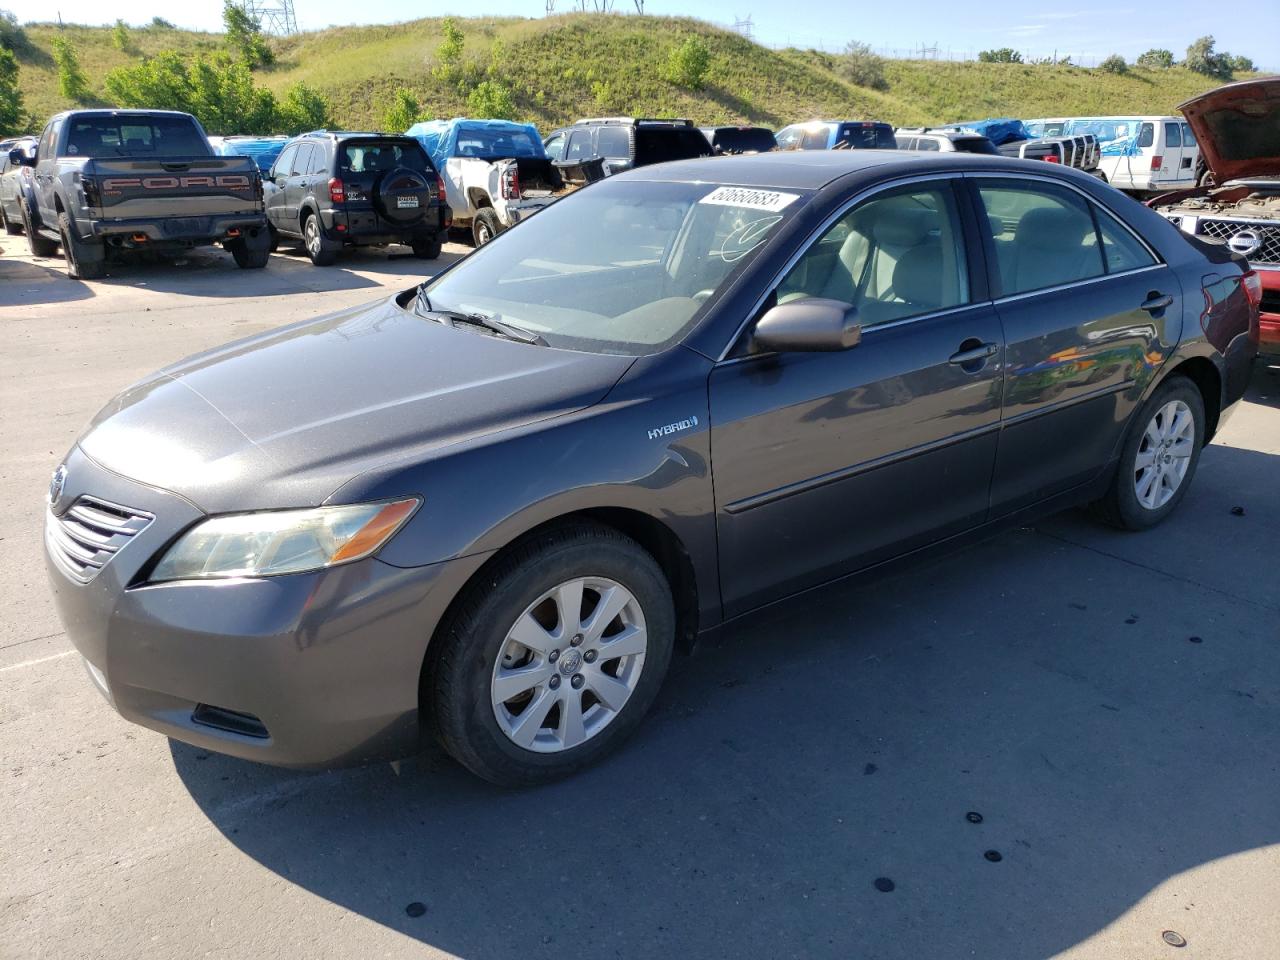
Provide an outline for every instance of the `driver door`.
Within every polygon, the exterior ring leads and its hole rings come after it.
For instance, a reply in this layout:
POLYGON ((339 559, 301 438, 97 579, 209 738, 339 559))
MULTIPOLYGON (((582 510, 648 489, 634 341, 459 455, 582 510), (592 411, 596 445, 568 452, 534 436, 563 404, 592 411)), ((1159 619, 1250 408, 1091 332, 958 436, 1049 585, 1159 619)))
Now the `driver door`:
POLYGON ((971 218, 949 178, 876 193, 852 207, 812 242, 766 300, 765 307, 812 296, 852 302, 862 322, 862 343, 841 352, 733 353, 714 368, 709 382, 711 437, 724 610, 728 617, 979 525, 986 519, 1000 416, 1002 335, 1000 322, 988 298, 971 218))

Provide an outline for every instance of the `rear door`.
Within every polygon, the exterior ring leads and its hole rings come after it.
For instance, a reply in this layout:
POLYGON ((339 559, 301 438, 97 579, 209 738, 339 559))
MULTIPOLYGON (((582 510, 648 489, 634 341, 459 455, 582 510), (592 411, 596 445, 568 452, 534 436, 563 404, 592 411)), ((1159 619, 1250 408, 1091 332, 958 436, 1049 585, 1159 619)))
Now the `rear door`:
POLYGON ((286 206, 285 189, 290 169, 297 154, 300 144, 292 143, 286 146, 274 164, 271 173, 272 187, 265 191, 266 212, 269 220, 277 229, 292 233, 298 233, 296 219, 288 220, 286 216, 287 210, 286 206))
POLYGON ((990 280, 1007 343, 1004 371, 1002 427, 992 489, 992 517, 1009 513, 1090 480, 1104 468, 1144 389, 1181 333, 1182 291, 1177 278, 1130 229, 1090 198, 1065 184, 1031 176, 969 175, 987 234, 990 280))
POLYGON ((1180 180, 1193 185, 1199 168, 1199 148, 1191 128, 1187 123, 1183 122, 1181 128, 1183 155, 1180 170, 1180 180))
POLYGON ((283 216, 286 223, 295 224, 299 222, 301 204, 306 192, 306 185, 312 157, 318 145, 312 143, 301 143, 287 173, 284 184, 284 209, 283 216))
POLYGON ((1153 170, 1152 179, 1153 185, 1158 183, 1162 187, 1171 187, 1187 177, 1182 172, 1183 147, 1181 131, 1182 123, 1175 121, 1162 121, 1160 125, 1161 129, 1161 139, 1157 145, 1158 149, 1157 153, 1162 159, 1159 170, 1153 170))

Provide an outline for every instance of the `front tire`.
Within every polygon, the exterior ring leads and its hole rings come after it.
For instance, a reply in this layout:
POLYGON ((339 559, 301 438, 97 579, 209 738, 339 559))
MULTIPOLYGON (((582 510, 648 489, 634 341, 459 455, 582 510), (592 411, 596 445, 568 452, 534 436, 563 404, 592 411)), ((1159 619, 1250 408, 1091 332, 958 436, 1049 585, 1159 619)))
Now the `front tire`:
POLYGON ((670 662, 676 630, 671 589, 655 559, 631 539, 607 527, 579 524, 541 534, 515 549, 470 587, 433 643, 440 644, 423 684, 423 711, 434 717, 436 733, 447 752, 478 776, 499 785, 529 785, 566 776, 612 752, 637 726, 654 701, 670 662))
POLYGON ((1097 513, 1112 526, 1131 531, 1148 529, 1163 521, 1180 503, 1192 481, 1204 442, 1206 418, 1203 399, 1196 385, 1184 376, 1174 375, 1161 384, 1135 416, 1123 447, 1117 472, 1106 495, 1094 505, 1097 513))
POLYGON ((34 229, 29 211, 24 203, 21 208, 23 227, 27 237, 28 243, 32 256, 38 258, 51 258, 57 255, 58 244, 54 241, 48 239, 34 229))
POLYGON ((73 279, 95 279, 103 277, 106 273, 106 248, 100 243, 91 243, 80 239, 68 214, 64 211, 58 215, 59 225, 68 276, 73 279))
POLYGON ((3 226, 5 233, 9 235, 19 235, 22 231, 22 227, 21 223, 16 223, 10 220, 1 203, 0 205, 0 226, 3 226))

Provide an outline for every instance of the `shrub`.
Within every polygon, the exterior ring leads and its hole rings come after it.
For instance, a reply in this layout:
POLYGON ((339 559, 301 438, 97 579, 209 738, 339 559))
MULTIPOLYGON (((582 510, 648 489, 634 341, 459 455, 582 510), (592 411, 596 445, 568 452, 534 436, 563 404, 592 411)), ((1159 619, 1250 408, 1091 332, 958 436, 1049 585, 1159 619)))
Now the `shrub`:
POLYGON ((436 50, 436 57, 441 63, 453 65, 458 63, 464 51, 465 41, 465 36, 453 17, 446 17, 442 23, 442 30, 443 38, 436 50))
POLYGON ((330 125, 329 106, 328 100, 301 80, 289 88, 280 107, 277 123, 281 131, 293 135, 311 130, 325 128, 330 125))
POLYGON ((223 19, 228 47, 252 69, 259 66, 268 66, 274 63, 274 54, 261 30, 261 25, 259 20, 250 16, 244 9, 230 0, 224 0, 223 19))
POLYGON ((1099 65, 1098 69, 1104 72, 1115 74, 1125 74, 1128 70, 1128 66, 1124 58, 1117 54, 1113 54, 1104 59, 1099 65))
POLYGON ((88 83, 80 67, 74 47, 66 38, 57 35, 52 42, 53 55, 57 66, 59 90, 63 97, 76 102, 82 102, 89 94, 88 83))
POLYGON ((1248 57, 1241 55, 1230 55, 1224 54, 1229 68, 1232 74, 1237 73, 1242 73, 1255 72, 1256 68, 1254 62, 1248 57))
POLYGON ((1166 49, 1152 48, 1140 55, 1135 62, 1136 66, 1148 69, 1167 69, 1173 67, 1175 62, 1172 52, 1166 49))
POLYGON ((861 42, 851 41, 847 45, 837 64, 839 73, 856 85, 879 90, 886 89, 888 85, 885 76, 885 62, 883 58, 875 54, 869 45, 861 42))
POLYGON ((167 30, 175 30, 176 28, 173 23, 159 16, 154 16, 150 24, 150 29, 167 30))
POLYGON ((684 89, 693 90, 701 89, 705 82, 710 65, 710 51, 704 42, 698 37, 687 37, 681 44, 671 50, 663 72, 663 78, 684 89))
POLYGON ((494 80, 483 80, 471 91, 467 99, 469 115, 479 118, 514 120, 516 111, 510 92, 501 82, 494 80))
POLYGON ((423 111, 418 100, 410 90, 401 87, 394 92, 391 102, 383 114, 383 130, 395 133, 403 133, 416 123, 428 119, 427 113, 423 111))
POLYGON ((130 44, 130 40, 128 27, 122 19, 117 19, 112 29, 112 43, 115 48, 121 51, 128 51, 130 44))
POLYGON ((1023 63, 1023 56, 1017 51, 1011 48, 1006 47, 996 49, 980 51, 978 61, 986 63, 1023 63))
POLYGON ((1229 79, 1231 75, 1230 56, 1226 54, 1219 54, 1214 51, 1215 41, 1212 36, 1203 36, 1187 47, 1184 65, 1189 69, 1207 76, 1223 79, 1229 79))
POLYGON ((19 67, 13 52, 9 48, 0 47, 0 137, 22 132, 25 122, 22 95, 18 80, 19 67))
POLYGON ((16 53, 25 51, 30 48, 30 43, 23 29, 19 24, 15 15, 8 11, 0 10, 0 48, 9 50, 16 53))

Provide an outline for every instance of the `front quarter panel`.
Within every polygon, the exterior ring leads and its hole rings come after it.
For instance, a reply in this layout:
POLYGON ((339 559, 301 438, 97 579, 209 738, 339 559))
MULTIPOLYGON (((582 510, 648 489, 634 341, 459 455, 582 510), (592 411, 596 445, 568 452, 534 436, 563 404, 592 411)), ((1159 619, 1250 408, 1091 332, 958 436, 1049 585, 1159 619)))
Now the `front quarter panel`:
POLYGON ((707 383, 711 362, 692 351, 677 347, 665 354, 639 359, 602 402, 576 414, 504 432, 451 448, 426 462, 392 464, 360 476, 336 492, 329 502, 369 501, 413 494, 423 497, 423 504, 410 522, 378 555, 382 561, 399 566, 416 566, 500 549, 535 527, 584 510, 623 509, 644 514, 662 523, 682 542, 694 569, 702 624, 718 621, 720 597, 716 572, 715 525, 708 428, 707 383))

